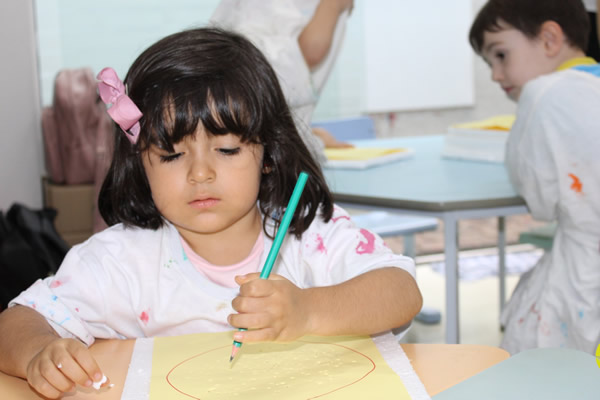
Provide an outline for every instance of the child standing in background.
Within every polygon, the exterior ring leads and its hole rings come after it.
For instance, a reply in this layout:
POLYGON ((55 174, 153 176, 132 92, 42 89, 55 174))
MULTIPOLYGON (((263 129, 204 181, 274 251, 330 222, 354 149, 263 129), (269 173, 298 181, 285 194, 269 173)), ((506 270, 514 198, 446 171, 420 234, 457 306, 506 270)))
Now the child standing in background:
POLYGON ((320 95, 333 67, 343 41, 347 19, 353 7, 353 0, 221 0, 209 21, 216 26, 235 31, 245 36, 261 50, 274 69, 294 118, 298 131, 314 157, 320 162, 325 162, 323 147, 347 147, 351 145, 336 140, 331 133, 322 128, 311 128, 312 117, 320 95))
POLYGON ((136 338, 249 328, 244 332, 235 332, 234 339, 245 343, 261 341, 290 341, 305 335, 371 334, 408 324, 421 307, 421 296, 414 279, 414 261, 392 253, 378 236, 354 226, 345 212, 334 205, 320 169, 299 136, 273 70, 260 51, 242 36, 216 29, 195 29, 167 36, 143 52, 132 65, 123 84, 112 69, 105 69, 98 75, 100 93, 118 127, 115 138, 113 159, 98 201, 104 218, 111 227, 70 250, 56 276, 38 281, 11 302, 11 307, 0 315, 0 371, 27 379, 31 386, 47 397, 55 398, 79 385, 90 386, 102 378, 102 372, 87 348, 97 338, 136 338), (269 280, 257 279, 300 171, 308 171, 309 178, 269 280))
POLYGON ((535 347, 570 347, 593 353, 600 341, 600 120, 600 67, 593 59, 585 57, 589 25, 588 17, 580 0, 490 0, 480 11, 471 28, 469 39, 474 49, 491 67, 492 79, 497 82, 511 99, 518 102, 517 116, 508 139, 505 163, 511 180, 517 191, 525 200, 533 217, 540 220, 557 221, 558 225, 552 248, 531 271, 523 275, 501 317, 505 330, 502 346, 512 353, 535 347))

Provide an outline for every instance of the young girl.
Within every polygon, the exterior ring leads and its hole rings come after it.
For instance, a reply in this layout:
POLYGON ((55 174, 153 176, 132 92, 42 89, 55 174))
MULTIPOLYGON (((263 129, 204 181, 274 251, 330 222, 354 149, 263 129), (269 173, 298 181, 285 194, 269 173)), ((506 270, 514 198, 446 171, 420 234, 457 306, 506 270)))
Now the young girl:
POLYGON ((108 112, 120 126, 115 139, 113 160, 99 198, 101 214, 111 227, 70 250, 56 276, 35 283, 11 302, 13 306, 0 315, 0 370, 24 378, 43 395, 55 398, 79 385, 88 386, 102 378, 102 372, 86 348, 97 338, 133 338, 231 330, 242 327, 249 331, 234 333, 234 339, 247 343, 261 341, 290 341, 305 335, 369 334, 408 324, 421 307, 421 296, 414 279, 414 265, 411 259, 393 254, 375 234, 354 227, 345 211, 334 206, 321 172, 297 132, 276 77, 263 55, 243 37, 216 29, 195 29, 168 36, 143 52, 133 64, 123 84, 109 68, 99 73, 101 97, 112 105, 108 112), (269 280, 257 279, 300 171, 307 171, 310 175, 269 280))

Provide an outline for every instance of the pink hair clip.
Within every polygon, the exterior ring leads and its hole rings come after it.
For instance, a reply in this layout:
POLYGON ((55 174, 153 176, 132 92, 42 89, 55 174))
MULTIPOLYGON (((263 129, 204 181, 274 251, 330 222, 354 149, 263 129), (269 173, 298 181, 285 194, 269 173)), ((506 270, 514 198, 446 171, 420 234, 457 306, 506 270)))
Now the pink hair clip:
POLYGON ((107 111, 111 117, 121 128, 125 133, 127 137, 132 144, 136 144, 140 130, 140 125, 139 121, 143 114, 126 93, 124 84, 117 75, 113 68, 108 67, 101 70, 97 76, 99 93, 101 98, 104 103, 110 106, 107 111))

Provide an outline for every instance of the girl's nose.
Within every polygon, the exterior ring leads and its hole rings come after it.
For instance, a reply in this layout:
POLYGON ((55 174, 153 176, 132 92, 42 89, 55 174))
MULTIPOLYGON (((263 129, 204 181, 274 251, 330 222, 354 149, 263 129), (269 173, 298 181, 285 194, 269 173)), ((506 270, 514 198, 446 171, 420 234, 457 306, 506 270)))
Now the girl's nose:
POLYGON ((211 165, 210 161, 203 157, 196 157, 191 163, 188 172, 188 181, 191 183, 201 183, 210 182, 214 180, 216 175, 215 171, 211 165))

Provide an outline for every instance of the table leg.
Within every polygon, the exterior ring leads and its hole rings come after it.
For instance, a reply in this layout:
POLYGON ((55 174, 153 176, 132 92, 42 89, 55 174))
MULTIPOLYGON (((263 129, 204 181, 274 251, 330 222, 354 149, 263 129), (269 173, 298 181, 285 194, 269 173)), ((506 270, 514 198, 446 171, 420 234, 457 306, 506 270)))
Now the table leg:
POLYGON ((506 260, 505 256, 506 254, 505 250, 506 244, 505 219, 504 215, 503 216, 498 217, 498 257, 499 263, 498 267, 499 289, 500 315, 504 308, 505 303, 506 281, 505 283, 506 267, 506 260))
POLYGON ((459 321, 458 298, 458 221, 454 215, 446 215, 444 218, 444 239, 445 263, 446 285, 446 343, 451 344, 459 343, 459 321))

